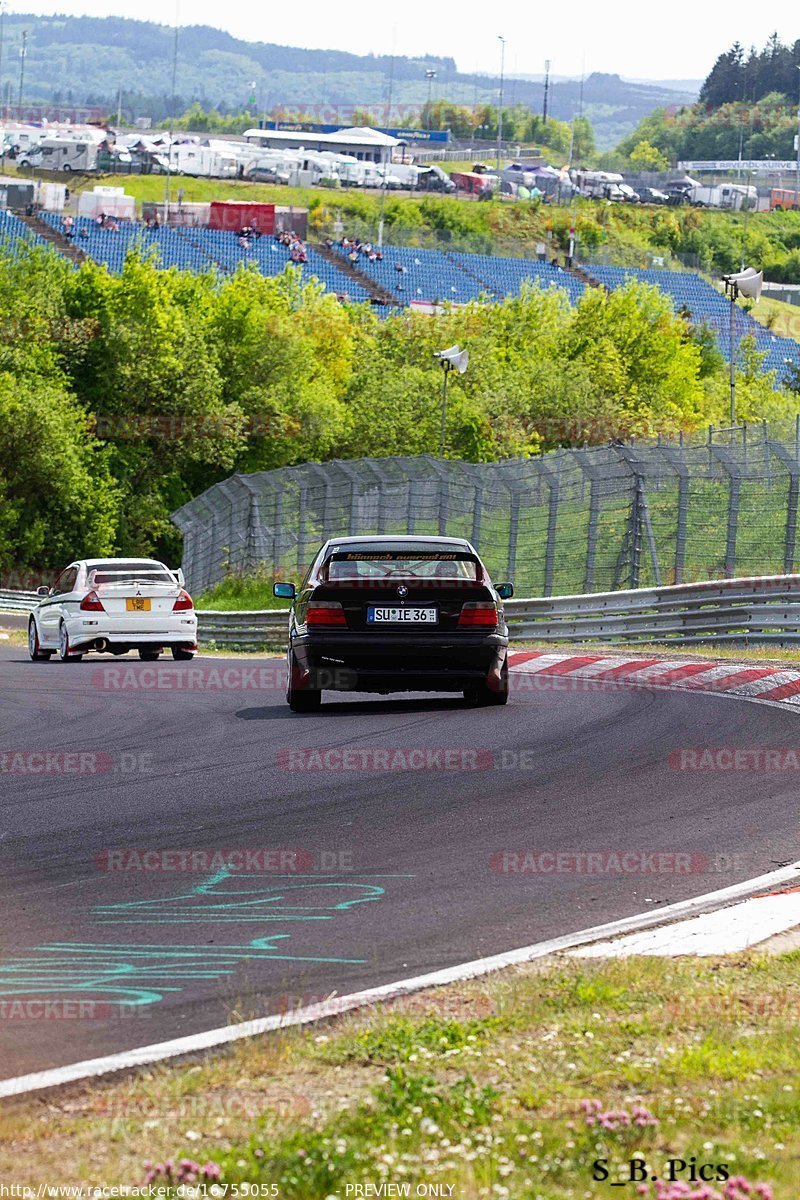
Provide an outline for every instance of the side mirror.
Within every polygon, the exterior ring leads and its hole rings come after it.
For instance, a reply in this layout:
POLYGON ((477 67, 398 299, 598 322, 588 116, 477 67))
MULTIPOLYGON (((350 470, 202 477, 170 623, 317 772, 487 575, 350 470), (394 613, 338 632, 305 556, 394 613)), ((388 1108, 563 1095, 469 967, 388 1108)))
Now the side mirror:
POLYGON ((294 600, 296 596, 296 589, 293 583, 277 582, 273 584, 273 593, 276 597, 281 598, 294 600))
POLYGON ((514 593, 514 587, 512 583, 506 583, 497 585, 496 592, 501 599, 510 599, 514 593))
POLYGON ((37 587, 36 592, 37 596, 45 597, 50 595, 50 589, 46 586, 41 586, 37 587))

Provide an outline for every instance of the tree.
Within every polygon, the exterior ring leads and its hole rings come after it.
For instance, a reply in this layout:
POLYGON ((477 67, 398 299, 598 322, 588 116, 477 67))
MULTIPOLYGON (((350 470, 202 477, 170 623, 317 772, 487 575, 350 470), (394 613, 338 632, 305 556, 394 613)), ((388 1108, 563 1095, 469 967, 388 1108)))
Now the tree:
POLYGON ((585 163, 595 154, 596 150, 593 126, 587 117, 574 117, 573 124, 572 158, 575 163, 585 163))
POLYGON ((0 562, 18 568, 21 564, 49 569, 61 568, 79 552, 98 557, 114 551, 120 493, 110 474, 109 456, 91 435, 88 416, 64 387, 41 378, 24 380, 4 370, 0 374, 0 562))
POLYGON ((643 171, 657 172, 666 170, 669 166, 669 161, 663 153, 646 140, 642 140, 635 145, 629 156, 630 166, 636 170, 643 171))

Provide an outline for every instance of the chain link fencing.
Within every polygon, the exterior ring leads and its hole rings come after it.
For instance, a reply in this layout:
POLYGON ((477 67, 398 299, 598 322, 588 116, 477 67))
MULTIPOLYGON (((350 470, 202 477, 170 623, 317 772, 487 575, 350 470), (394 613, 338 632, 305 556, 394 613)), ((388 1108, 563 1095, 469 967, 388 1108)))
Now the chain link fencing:
POLYGON ((324 540, 337 536, 387 534, 443 535, 468 539, 475 545, 496 581, 512 580, 519 596, 564 595, 794 571, 798 561, 797 533, 800 486, 800 418, 789 425, 708 429, 705 434, 671 440, 614 442, 602 447, 561 449, 538 457, 486 463, 439 460, 430 456, 375 458, 307 464, 228 478, 186 504, 171 516, 184 538, 183 567, 189 588, 202 593, 233 572, 245 575, 260 572, 297 580, 324 540))

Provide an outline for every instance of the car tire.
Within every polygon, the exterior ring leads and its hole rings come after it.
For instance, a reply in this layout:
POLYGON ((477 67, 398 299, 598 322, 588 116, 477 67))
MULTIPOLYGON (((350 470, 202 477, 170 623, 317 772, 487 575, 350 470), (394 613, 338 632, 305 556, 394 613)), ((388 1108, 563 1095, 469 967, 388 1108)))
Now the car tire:
POLYGON ((138 652, 140 660, 146 662, 154 662, 158 660, 160 652, 160 649, 152 650, 146 650, 140 649, 138 652))
POLYGON ((76 654, 71 652, 68 631, 65 622, 61 622, 59 629, 59 657, 62 662, 81 662, 83 654, 76 654))
POLYGON ((293 679, 296 673, 290 658, 288 669, 286 699, 291 711, 298 713, 306 713, 318 711, 321 706, 322 689, 299 689, 293 685, 293 679))
POLYGON ((290 688, 287 692, 287 702, 291 710, 296 713, 306 713, 318 711, 321 706, 321 691, 314 689, 302 691, 290 688))
POLYGON ((189 661, 194 658, 195 652, 191 650, 187 650, 181 647, 172 647, 171 652, 174 661, 189 661))
POLYGON ((507 656, 501 668, 500 679, 500 687, 496 689, 486 683, 474 684, 464 690, 464 697, 468 705, 476 707, 502 706, 507 704, 509 696, 509 686, 508 661, 507 656))
POLYGON ((28 644, 29 654, 31 661, 38 662, 47 661, 51 658, 53 651, 45 650, 41 650, 35 619, 29 620, 28 635, 28 644))

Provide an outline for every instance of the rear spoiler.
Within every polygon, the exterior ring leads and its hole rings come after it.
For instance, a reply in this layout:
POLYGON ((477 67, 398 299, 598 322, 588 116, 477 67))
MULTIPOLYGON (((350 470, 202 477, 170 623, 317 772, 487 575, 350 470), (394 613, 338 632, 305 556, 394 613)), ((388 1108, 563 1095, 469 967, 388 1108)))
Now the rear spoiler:
POLYGON ((131 581, 131 577, 135 574, 136 580, 142 582, 147 582, 149 576, 163 576, 165 570, 173 577, 178 587, 184 587, 184 574, 181 567, 174 571, 167 568, 143 569, 134 573, 129 569, 120 569, 116 570, 96 567, 88 571, 87 584, 90 588, 121 582, 112 578, 106 578, 103 583, 97 584, 97 574, 107 577, 120 576, 125 577, 125 581, 131 581))
MULTIPOLYGON (((380 577, 364 577, 360 579, 344 580, 330 580, 330 567, 333 562, 383 561, 392 560, 399 564, 405 559, 417 561, 428 560, 435 562, 457 561, 474 563, 476 570, 476 580, 451 579, 446 581, 453 584, 470 585, 485 583, 487 579, 486 571, 477 553, 473 551, 446 551, 438 552, 424 549, 418 552, 405 550, 388 550, 384 552, 371 550, 353 551, 344 547, 335 549, 320 565, 318 579, 334 586, 336 583, 365 585, 380 582, 380 577)), ((409 576, 422 583, 434 583, 438 581, 432 576, 409 576)))

